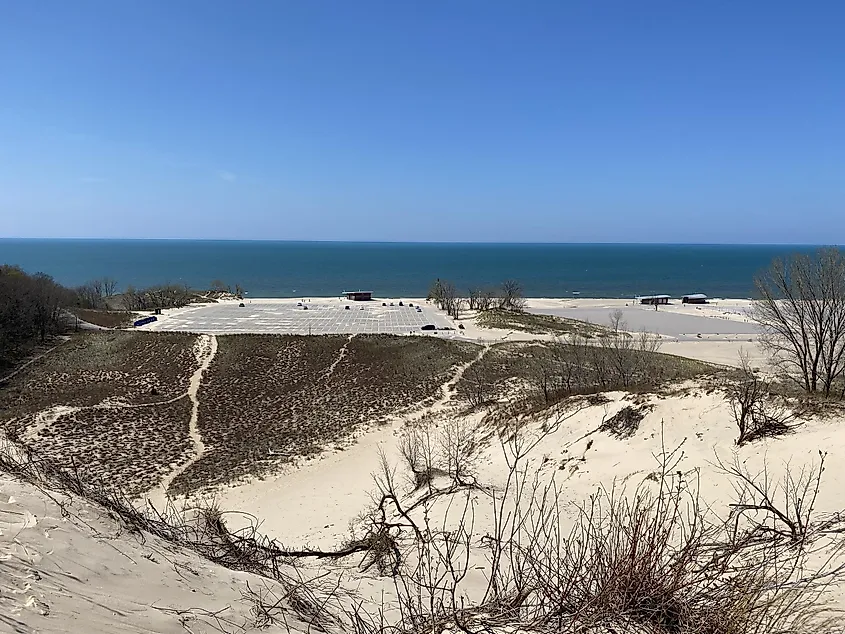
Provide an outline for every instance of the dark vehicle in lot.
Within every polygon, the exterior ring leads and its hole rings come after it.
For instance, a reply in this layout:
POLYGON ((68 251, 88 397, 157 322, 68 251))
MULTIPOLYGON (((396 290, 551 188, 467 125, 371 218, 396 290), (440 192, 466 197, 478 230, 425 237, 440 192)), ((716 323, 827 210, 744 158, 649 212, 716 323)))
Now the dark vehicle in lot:
POLYGON ((428 331, 432 331, 436 330, 436 326, 432 324, 426 324, 421 327, 421 330, 428 331))

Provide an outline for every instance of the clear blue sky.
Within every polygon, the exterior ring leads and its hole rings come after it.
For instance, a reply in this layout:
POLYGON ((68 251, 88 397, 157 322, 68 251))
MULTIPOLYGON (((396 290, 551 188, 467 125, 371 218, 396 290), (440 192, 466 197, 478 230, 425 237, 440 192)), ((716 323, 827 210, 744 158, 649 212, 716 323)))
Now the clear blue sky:
POLYGON ((528 1, 460 0, 408 2, 403 0, 145 1, 62 1, 4 2, 0 22, 0 237, 133 237, 435 241, 742 242, 845 243, 845 2, 528 1))

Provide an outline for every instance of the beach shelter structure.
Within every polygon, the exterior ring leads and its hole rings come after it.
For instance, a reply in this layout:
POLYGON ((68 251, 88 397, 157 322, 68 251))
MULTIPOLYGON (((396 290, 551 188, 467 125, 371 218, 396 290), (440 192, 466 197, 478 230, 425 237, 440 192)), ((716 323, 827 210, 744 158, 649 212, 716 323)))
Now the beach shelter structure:
POLYGON ((641 296, 637 298, 641 304, 646 305, 665 305, 669 303, 670 295, 650 295, 648 296, 641 296))
POLYGON ((372 300, 373 291, 363 291, 359 290, 357 291, 344 291, 343 295, 344 294, 347 300, 356 301, 368 301, 372 300))
POLYGON ((682 298, 682 304, 706 304, 708 297, 704 294, 699 293, 695 294, 685 295, 682 298))

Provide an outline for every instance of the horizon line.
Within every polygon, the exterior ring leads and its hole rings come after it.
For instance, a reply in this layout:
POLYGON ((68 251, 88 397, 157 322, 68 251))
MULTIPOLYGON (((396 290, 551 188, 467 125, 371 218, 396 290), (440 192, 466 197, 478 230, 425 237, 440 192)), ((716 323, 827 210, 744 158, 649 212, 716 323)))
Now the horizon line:
POLYGON ((597 242, 581 241, 567 242, 521 241, 514 242, 502 241, 434 241, 388 240, 274 239, 248 238, 124 238, 100 237, 0 237, 0 241, 34 241, 42 242, 53 241, 98 242, 205 242, 256 243, 317 244, 407 245, 443 245, 466 246, 748 246, 841 247, 841 244, 788 242, 597 242))

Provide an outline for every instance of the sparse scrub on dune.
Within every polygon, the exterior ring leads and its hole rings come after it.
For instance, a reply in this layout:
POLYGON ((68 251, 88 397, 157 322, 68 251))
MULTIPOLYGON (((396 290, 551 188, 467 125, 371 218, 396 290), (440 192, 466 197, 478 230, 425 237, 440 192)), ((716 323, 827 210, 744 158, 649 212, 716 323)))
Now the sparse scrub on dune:
POLYGON ((128 493, 136 495, 152 489, 171 468, 187 458, 191 445, 188 432, 188 423, 191 408, 187 397, 168 404, 141 408, 97 408, 75 411, 61 417, 43 429, 28 441, 43 455, 51 458, 74 460, 82 476, 108 480, 128 493))
POLYGON ((814 511, 825 459, 797 473, 788 470, 781 481, 770 480, 768 472, 753 474, 736 461, 723 467, 736 484, 736 500, 724 517, 706 505, 698 492, 698 471, 682 472, 680 447, 658 453, 655 472, 631 489, 623 485, 600 489, 577 509, 574 523, 567 528, 554 479, 544 483, 530 467, 529 454, 544 435, 566 421, 564 417, 541 432, 504 434, 501 445, 510 471, 505 488, 491 490, 495 526, 482 539, 488 557, 486 593, 471 599, 461 585, 471 568, 475 509, 466 490, 450 522, 435 526, 429 501, 421 518, 404 516, 413 527, 393 536, 403 556, 394 573, 400 612, 399 621, 386 626, 374 617, 364 620, 366 632, 441 632, 456 628, 468 633, 512 628, 540 632, 647 632, 651 634, 768 634, 829 633, 842 631, 836 614, 825 609, 825 590, 845 579, 841 533, 844 521, 838 514, 823 516, 814 511))
POLYGON ((649 334, 631 335, 620 331, 597 344, 580 335, 576 335, 547 342, 507 342, 492 346, 486 355, 467 370, 457 386, 457 394, 472 406, 500 400, 508 396, 519 403, 516 408, 533 411, 546 408, 570 396, 624 389, 638 391, 656 389, 670 382, 712 375, 722 371, 710 364, 656 352, 656 339, 649 334))
POLYGON ((99 309, 77 308, 73 308, 69 311, 81 320, 88 323, 93 324, 107 328, 125 328, 131 326, 133 322, 134 314, 128 311, 114 311, 99 309))
POLYGON ((186 391, 191 373, 195 368, 195 360, 192 349, 196 336, 176 333, 93 332, 80 335, 50 354, 47 358, 28 367, 0 389, 0 419, 30 414, 59 404, 83 407, 96 405, 108 399, 112 399, 131 404, 151 403, 178 396, 186 391))
MULTIPOLYGON (((473 359, 477 346, 427 338, 377 336, 347 337, 313 337, 244 335, 220 338, 218 355, 203 376, 199 396, 198 428, 207 451, 174 479, 169 492, 177 495, 251 475, 262 475, 282 462, 319 453, 324 447, 341 441, 362 424, 375 422, 436 397, 456 366, 473 359)), ((63 453, 86 458, 86 467, 99 476, 111 478, 134 493, 154 485, 163 473, 184 462, 191 446, 186 425, 191 411, 186 395, 190 378, 197 366, 193 335, 164 333, 99 332, 82 335, 53 353, 48 362, 35 362, 0 389, 0 423, 10 433, 54 457, 63 453)))
POLYGON ((535 334, 567 335, 576 333, 588 338, 601 337, 607 332, 606 328, 581 321, 554 316, 510 310, 502 308, 496 308, 478 313, 476 320, 480 327, 520 331, 535 334))
POLYGON ((192 349, 196 338, 190 335, 159 333, 95 332, 78 337, 52 353, 49 358, 27 367, 0 390, 0 423, 8 435, 26 442, 48 458, 74 459, 83 473, 110 481, 131 493, 138 494, 156 485, 164 473, 184 459, 190 447, 188 428, 190 408, 186 394, 190 376, 197 364, 192 349))
POLYGON ((448 379, 455 366, 473 358, 476 346, 429 338, 380 336, 297 336, 239 335, 219 339, 219 352, 201 386, 199 426, 206 449, 206 454, 172 482, 173 493, 185 493, 250 475, 262 475, 286 461, 320 452, 324 447, 343 440, 363 424, 376 422, 438 395, 440 387, 448 379))
POLYGON ((555 479, 541 479, 531 453, 545 437, 565 426, 570 412, 537 429, 515 424, 500 431, 500 445, 509 471, 504 486, 488 489, 462 487, 447 500, 424 492, 421 505, 400 492, 396 470, 383 458, 372 511, 366 514, 363 534, 336 551, 292 550, 259 535, 255 526, 234 533, 227 528, 224 511, 208 503, 187 514, 170 506, 162 512, 139 510, 114 487, 82 478, 78 470, 61 468, 23 448, 0 447, 0 470, 59 493, 80 495, 110 510, 127 528, 148 532, 228 568, 260 574, 276 585, 249 586, 244 596, 253 604, 254 626, 300 622, 321 631, 354 631, 359 634, 518 630, 555 633, 626 632, 657 634, 829 634, 842 631, 839 620, 823 603, 827 588, 844 580, 842 536, 845 518, 817 513, 814 502, 822 485, 825 457, 801 470, 787 469, 782 478, 751 471, 737 459, 716 463, 735 485, 735 501, 723 514, 706 504, 698 492, 698 471, 683 471, 681 447, 658 452, 654 472, 637 484, 601 488, 573 510, 562 507, 555 479), (304 575, 295 565, 295 557, 339 558, 358 553, 354 564, 392 577, 395 591, 391 606, 366 604, 318 574, 304 575), (464 587, 480 556, 485 556, 486 590, 480 595, 464 587), (482 537, 476 534, 476 507, 490 503, 494 522, 482 537))
MULTIPOLYGON (((144 541, 150 534, 181 550, 190 550, 206 560, 232 570, 251 573, 263 579, 255 585, 247 584, 242 596, 253 605, 253 619, 244 623, 231 622, 199 609, 182 611, 185 617, 210 617, 216 631, 231 632, 251 631, 278 622, 324 632, 344 624, 340 618, 347 606, 354 604, 354 595, 340 588, 336 579, 329 580, 323 575, 306 575, 297 564, 297 558, 305 556, 340 556, 333 553, 288 552, 279 543, 260 534, 254 525, 237 531, 230 531, 225 522, 226 512, 220 509, 213 500, 206 500, 197 505, 177 507, 171 501, 163 508, 138 506, 113 482, 82 474, 75 462, 45 458, 28 447, 0 438, 0 471, 33 485, 61 507, 63 515, 73 521, 88 522, 88 513, 77 517, 71 495, 103 508, 122 530, 144 541)), ((167 558, 167 552, 158 549, 157 556, 167 558)))

